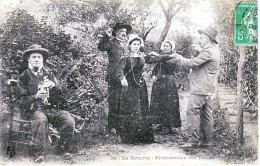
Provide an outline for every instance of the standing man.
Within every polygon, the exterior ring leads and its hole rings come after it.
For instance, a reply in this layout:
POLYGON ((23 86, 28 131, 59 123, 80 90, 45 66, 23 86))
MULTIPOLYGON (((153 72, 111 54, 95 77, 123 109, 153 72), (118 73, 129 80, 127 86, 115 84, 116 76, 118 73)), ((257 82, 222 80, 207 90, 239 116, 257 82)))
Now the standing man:
POLYGON ((53 74, 50 69, 44 68, 44 63, 48 56, 48 50, 43 48, 39 45, 34 44, 29 47, 23 54, 24 60, 28 62, 28 68, 19 76, 18 81, 18 87, 19 99, 20 107, 22 111, 22 116, 27 119, 31 120, 33 143, 37 146, 35 150, 37 158, 36 161, 43 161, 43 155, 44 137, 46 138, 48 131, 48 122, 52 123, 53 126, 57 128, 60 134, 60 138, 58 142, 58 146, 56 148, 56 153, 61 154, 65 153, 70 151, 71 142, 73 137, 75 126, 75 122, 73 118, 69 112, 57 109, 61 106, 59 103, 60 99, 59 93, 61 89, 60 85, 57 79, 53 74))
POLYGON ((108 122, 108 130, 114 134, 116 134, 117 125, 118 123, 117 117, 119 109, 119 100, 121 92, 121 84, 120 80, 116 77, 116 72, 118 68, 118 63, 121 58, 125 53, 127 49, 127 34, 129 34, 130 33, 132 29, 131 25, 130 25, 123 23, 116 23, 116 24, 113 28, 109 28, 103 36, 98 45, 98 49, 102 51, 107 51, 108 59, 109 61, 107 69, 107 73, 106 80, 108 83, 108 91, 109 95, 108 100, 109 105, 108 122), (114 38, 111 37, 113 36, 114 38))
POLYGON ((175 54, 175 60, 182 66, 191 67, 192 71, 190 75, 190 93, 189 101, 187 109, 187 130, 189 138, 187 143, 181 147, 188 148, 197 146, 199 145, 205 147, 212 145, 213 129, 213 118, 211 105, 211 101, 212 97, 216 91, 218 78, 217 78, 220 67, 220 53, 219 49, 217 45, 216 37, 218 33, 215 29, 209 26, 204 30, 199 30, 200 36, 200 43, 202 50, 197 57, 191 59, 187 59, 181 56, 182 55, 175 54))

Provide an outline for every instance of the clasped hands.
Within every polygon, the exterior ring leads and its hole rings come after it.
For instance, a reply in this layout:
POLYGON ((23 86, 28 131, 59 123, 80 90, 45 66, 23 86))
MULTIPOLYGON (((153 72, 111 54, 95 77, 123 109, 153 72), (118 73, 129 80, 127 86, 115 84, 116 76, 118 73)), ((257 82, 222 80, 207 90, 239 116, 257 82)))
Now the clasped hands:
MULTIPOLYGON (((174 53, 168 56, 171 58, 173 59, 171 60, 178 62, 182 60, 180 59, 184 58, 180 55, 176 53, 174 53)), ((149 53, 148 54, 148 55, 153 56, 161 56, 159 54, 153 51, 149 53)))
POLYGON ((183 58, 184 57, 176 53, 172 53, 174 54, 169 55, 172 59, 173 61, 180 62, 183 58))
POLYGON ((159 54, 154 51, 151 52, 146 55, 155 56, 161 56, 159 54))

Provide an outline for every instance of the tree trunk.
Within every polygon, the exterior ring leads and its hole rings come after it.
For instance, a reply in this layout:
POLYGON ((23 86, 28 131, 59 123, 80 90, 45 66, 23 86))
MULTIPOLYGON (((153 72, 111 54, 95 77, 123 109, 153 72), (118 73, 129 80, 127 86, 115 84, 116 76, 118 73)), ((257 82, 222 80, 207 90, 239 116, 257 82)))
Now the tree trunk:
POLYGON ((155 26, 151 28, 146 32, 145 33, 143 37, 142 37, 144 42, 145 42, 148 35, 151 31, 153 29, 154 29, 155 26))
POLYGON ((171 25, 171 19, 166 19, 166 23, 164 28, 159 39, 158 48, 160 49, 162 43, 165 39, 167 35, 171 25))
POLYGON ((246 51, 246 47, 244 46, 240 46, 240 57, 238 66, 237 81, 237 108, 238 112, 237 117, 237 139, 239 144, 243 144, 243 107, 242 103, 243 91, 243 73, 245 62, 246 51))

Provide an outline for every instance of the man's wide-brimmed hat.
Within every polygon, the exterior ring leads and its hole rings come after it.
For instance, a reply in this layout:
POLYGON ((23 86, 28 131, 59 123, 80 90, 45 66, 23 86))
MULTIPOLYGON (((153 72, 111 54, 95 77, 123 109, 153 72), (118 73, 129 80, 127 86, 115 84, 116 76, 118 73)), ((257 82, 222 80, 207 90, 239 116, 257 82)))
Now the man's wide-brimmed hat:
POLYGON ((127 34, 129 34, 131 32, 132 28, 133 27, 129 24, 125 23, 115 23, 117 24, 113 27, 113 31, 112 34, 115 38, 116 37, 116 33, 115 32, 119 29, 126 28, 127 30, 127 34))
POLYGON ((218 31, 216 31, 213 27, 209 26, 204 30, 198 30, 198 31, 200 34, 203 33, 210 37, 211 40, 217 44, 218 44, 217 40, 216 39, 217 33, 218 35, 218 31))
POLYGON ((28 49, 24 51, 23 55, 24 59, 28 59, 28 56, 33 53, 38 53, 42 54, 44 59, 46 60, 48 56, 49 51, 46 49, 41 47, 41 45, 36 44, 32 44, 34 45, 31 45, 28 49))

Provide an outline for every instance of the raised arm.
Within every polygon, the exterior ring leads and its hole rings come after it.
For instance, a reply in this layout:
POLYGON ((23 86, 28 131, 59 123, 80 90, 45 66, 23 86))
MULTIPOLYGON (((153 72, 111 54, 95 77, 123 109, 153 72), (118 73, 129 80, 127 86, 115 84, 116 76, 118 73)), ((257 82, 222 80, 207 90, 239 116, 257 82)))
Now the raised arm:
POLYGON ((109 28, 104 34, 100 41, 98 45, 98 49, 101 51, 109 51, 111 48, 110 39, 112 35, 113 29, 114 28, 109 28))
POLYGON ((101 51, 109 51, 111 47, 110 41, 110 37, 105 33, 101 39, 100 40, 99 44, 98 45, 98 49, 101 51))

